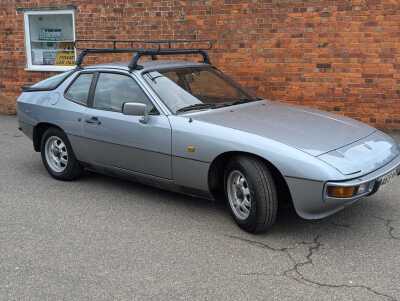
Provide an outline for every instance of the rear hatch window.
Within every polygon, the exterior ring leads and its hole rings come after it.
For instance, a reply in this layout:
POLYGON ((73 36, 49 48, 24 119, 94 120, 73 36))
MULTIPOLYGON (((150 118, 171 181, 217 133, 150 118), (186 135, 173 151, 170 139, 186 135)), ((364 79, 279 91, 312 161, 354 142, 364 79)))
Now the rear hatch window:
POLYGON ((69 71, 67 72, 61 73, 41 81, 31 86, 26 86, 22 87, 22 91, 24 92, 37 91, 45 91, 52 90, 58 87, 69 75, 73 73, 73 71, 69 71))

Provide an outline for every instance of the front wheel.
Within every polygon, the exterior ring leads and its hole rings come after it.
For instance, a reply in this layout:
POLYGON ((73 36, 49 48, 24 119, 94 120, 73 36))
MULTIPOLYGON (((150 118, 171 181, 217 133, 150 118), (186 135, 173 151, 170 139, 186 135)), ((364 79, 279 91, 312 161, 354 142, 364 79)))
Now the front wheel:
POLYGON ((56 128, 49 128, 43 135, 41 142, 41 155, 43 163, 51 176, 59 180, 73 180, 79 177, 83 171, 81 166, 75 157, 67 137, 64 132, 56 128))
POLYGON ((272 176, 264 162, 259 159, 250 157, 240 156, 230 161, 225 172, 224 180, 226 197, 228 202, 231 213, 237 224, 246 231, 253 233, 259 233, 264 232, 273 225, 276 219, 278 206, 278 201, 276 187, 272 176))

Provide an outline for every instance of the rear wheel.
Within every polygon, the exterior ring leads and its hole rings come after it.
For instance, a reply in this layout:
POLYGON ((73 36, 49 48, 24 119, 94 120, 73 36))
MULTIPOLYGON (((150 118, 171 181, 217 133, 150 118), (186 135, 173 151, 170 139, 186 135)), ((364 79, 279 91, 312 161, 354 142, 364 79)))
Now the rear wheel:
POLYGON ((67 137, 64 132, 56 128, 50 128, 42 135, 41 146, 41 154, 42 160, 47 170, 51 176, 59 180, 73 180, 79 177, 83 171, 81 166, 75 157, 67 137))
POLYGON ((277 192, 273 178, 266 165, 259 159, 250 157, 240 156, 231 160, 226 169, 224 178, 225 188, 225 192, 231 213, 237 224, 243 229, 249 232, 254 233, 264 232, 274 224, 277 215, 278 203, 277 192))

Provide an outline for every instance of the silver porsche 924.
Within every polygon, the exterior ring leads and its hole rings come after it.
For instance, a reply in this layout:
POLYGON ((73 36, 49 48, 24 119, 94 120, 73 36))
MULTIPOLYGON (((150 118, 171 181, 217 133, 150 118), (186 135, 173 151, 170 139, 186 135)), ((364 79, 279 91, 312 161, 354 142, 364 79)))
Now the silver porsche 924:
POLYGON ((82 67, 49 78, 24 89, 17 102, 20 129, 33 140, 34 151, 40 152, 44 165, 51 176, 59 180, 73 180, 78 178, 84 169, 124 177, 162 188, 213 199, 224 197, 235 221, 244 230, 255 233, 265 231, 275 222, 278 207, 286 202, 292 203, 299 217, 307 219, 319 219, 329 216, 362 198, 373 194, 400 174, 400 149, 392 138, 380 131, 358 121, 312 109, 284 104, 254 97, 212 65, 203 50, 204 62, 172 61, 153 60, 137 64, 141 55, 168 54, 159 49, 157 53, 142 51, 128 64, 117 63, 82 67))

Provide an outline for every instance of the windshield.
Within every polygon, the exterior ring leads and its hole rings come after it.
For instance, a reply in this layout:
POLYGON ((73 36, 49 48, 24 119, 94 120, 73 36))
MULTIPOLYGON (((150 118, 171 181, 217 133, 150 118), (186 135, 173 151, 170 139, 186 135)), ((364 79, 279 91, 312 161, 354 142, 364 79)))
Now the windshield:
POLYGON ((231 80, 217 70, 208 67, 185 68, 168 70, 153 71, 146 74, 145 78, 159 96, 173 113, 188 111, 194 109, 209 109, 251 101, 258 100, 252 97, 231 80))

